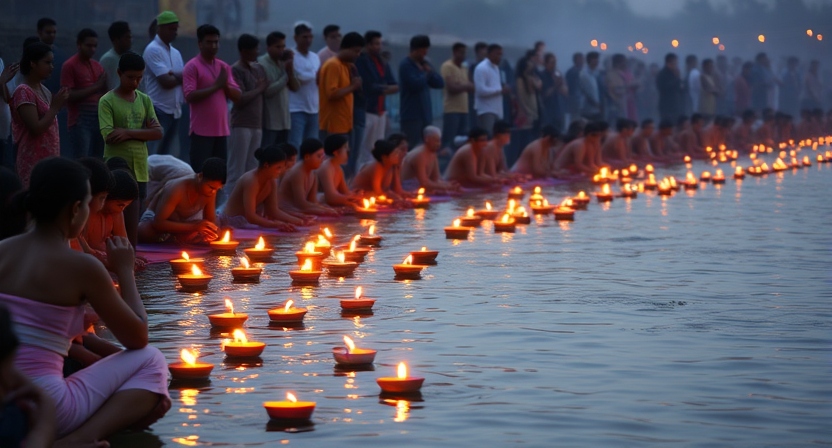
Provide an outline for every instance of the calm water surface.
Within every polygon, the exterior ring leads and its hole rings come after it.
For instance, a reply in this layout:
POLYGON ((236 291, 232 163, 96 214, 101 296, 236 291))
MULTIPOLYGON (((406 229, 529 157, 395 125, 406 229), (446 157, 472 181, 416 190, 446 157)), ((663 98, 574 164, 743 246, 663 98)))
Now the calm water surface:
MULTIPOLYGON (((832 443, 832 291, 830 275, 832 165, 816 167, 703 188, 692 194, 681 191, 665 201, 651 193, 603 206, 593 203, 569 225, 539 218, 513 235, 495 234, 489 222, 476 230, 468 241, 447 241, 441 229, 470 205, 480 206, 486 198, 502 204, 504 193, 481 194, 434 205, 428 210, 380 216, 376 228, 386 239, 350 279, 323 279, 319 288, 292 288, 287 272, 296 266, 293 252, 301 247, 307 235, 273 238, 277 262, 267 265, 260 285, 232 285, 227 267, 238 262, 230 257, 212 257, 206 265, 215 276, 206 295, 178 293, 167 264, 152 265, 138 280, 150 316, 152 342, 174 361, 182 347, 200 348, 201 360, 217 364, 209 385, 170 389, 174 408, 148 433, 121 438, 115 445, 294 446, 788 446, 832 443), (242 365, 225 361, 219 346, 222 335, 212 332, 205 314, 222 311, 223 296, 234 298, 237 309, 250 314, 246 327, 249 338, 269 344, 260 361, 242 365), (287 390, 318 404, 310 426, 286 430, 268 420, 261 402, 284 399, 287 390), (398 403, 380 398, 376 377, 394 376, 397 362, 406 360, 413 374, 427 378, 420 399, 398 403), (342 335, 350 335, 360 346, 378 349, 375 371, 346 372, 335 370, 330 349, 342 345, 342 335), (421 281, 394 282, 391 265, 423 245, 440 250, 438 265, 429 268, 421 281), (302 329, 269 328, 266 311, 291 298, 310 309, 302 329), (356 285, 365 286, 365 296, 378 298, 372 317, 342 318, 338 299, 351 296, 356 285)), ((553 202, 588 185, 546 187, 543 192, 553 202)), ((332 226, 337 236, 346 237, 362 231, 357 219, 332 226)), ((684 177, 684 166, 657 170, 684 177)))

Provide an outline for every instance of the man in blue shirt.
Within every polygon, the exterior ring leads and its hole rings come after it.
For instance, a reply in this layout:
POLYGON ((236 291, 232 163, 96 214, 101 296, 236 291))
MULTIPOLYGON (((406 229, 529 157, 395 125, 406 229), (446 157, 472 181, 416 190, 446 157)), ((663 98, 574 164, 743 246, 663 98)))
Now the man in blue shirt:
POLYGON ((402 60, 399 67, 400 91, 400 119, 401 131, 407 136, 409 148, 413 148, 422 142, 422 130, 427 126, 433 124, 432 107, 429 88, 440 89, 444 87, 444 81, 439 73, 435 71, 426 59, 430 44, 430 38, 425 35, 417 35, 410 40, 410 54, 402 60))
POLYGON ((382 42, 382 34, 377 31, 369 31, 365 33, 366 51, 356 60, 356 66, 359 74, 362 79, 363 92, 366 100, 363 106, 366 111, 365 128, 364 132, 355 145, 351 145, 350 152, 350 167, 352 171, 373 159, 371 152, 375 141, 385 138, 387 130, 386 126, 387 122, 385 100, 385 96, 397 93, 399 89, 390 66, 381 56, 382 42))

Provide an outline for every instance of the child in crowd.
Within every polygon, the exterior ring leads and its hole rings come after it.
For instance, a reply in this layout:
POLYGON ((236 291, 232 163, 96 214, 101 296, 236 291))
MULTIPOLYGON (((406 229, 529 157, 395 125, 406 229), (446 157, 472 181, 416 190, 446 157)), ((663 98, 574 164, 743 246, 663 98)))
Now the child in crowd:
MULTIPOLYGON (((90 214, 82 236, 86 244, 84 249, 103 262, 109 268, 108 261, 106 257, 106 240, 113 236, 127 237, 127 232, 125 226, 125 220, 123 212, 128 206, 139 198, 139 192, 137 183, 130 172, 122 169, 117 169, 112 172, 114 185, 107 196, 102 208, 97 211, 90 210, 90 214)), ((145 268, 145 261, 137 258, 134 267, 138 270, 145 268)))
POLYGON ((300 150, 301 161, 290 167, 283 181, 279 186, 280 196, 280 204, 287 210, 306 214, 328 216, 338 216, 339 212, 325 204, 319 204, 317 199, 318 181, 314 171, 322 165, 324 157, 324 147, 320 140, 310 138, 303 141, 300 150))

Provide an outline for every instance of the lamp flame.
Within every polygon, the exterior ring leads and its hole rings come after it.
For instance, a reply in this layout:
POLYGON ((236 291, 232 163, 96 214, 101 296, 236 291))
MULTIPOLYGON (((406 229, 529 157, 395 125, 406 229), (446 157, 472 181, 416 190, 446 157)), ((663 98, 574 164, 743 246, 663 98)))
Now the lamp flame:
POLYGON ((370 207, 370 203, 367 199, 363 199, 362 201, 365 209, 369 209, 370 207))
POLYGON ((487 200, 485 204, 486 210, 492 210, 492 206, 490 202, 488 201, 487 200))
POLYGON ((397 376, 399 379, 403 379, 407 378, 408 372, 406 364, 404 362, 400 362, 398 365, 397 372, 397 376))
POLYGON ((322 231, 325 237, 329 240, 330 240, 333 238, 333 234, 332 233, 328 227, 325 227, 322 231))
POLYGON ((188 365, 192 366, 196 364, 197 354, 187 349, 182 349, 180 353, 180 357, 184 363, 188 364, 188 365))
POLYGON ((294 303, 294 301, 290 299, 291 300, 287 300, 284 307, 284 312, 286 312, 288 313, 292 307, 292 306, 294 303))
POLYGON ((418 195, 424 195, 425 193, 425 188, 421 187, 423 188, 419 188, 417 192, 418 195))
POLYGON ((263 237, 261 236, 260 236, 256 245, 255 244, 255 249, 258 250, 264 250, 265 248, 265 242, 263 237))
POLYGON ((311 259, 307 258, 302 266, 300 270, 303 271, 312 271, 312 263, 311 259))
POLYGON ((243 343, 247 343, 248 341, 245 333, 240 329, 235 329, 233 332, 234 342, 243 343))
POLYGON ((339 251, 336 255, 336 258, 340 264, 345 262, 345 256, 343 251, 339 251))
POLYGON ((187 252, 183 251, 181 254, 181 258, 187 261, 191 260, 190 259, 189 254, 187 252))
POLYGON ((343 339, 347 348, 348 353, 352 353, 355 349, 355 345, 353 341, 350 337, 344 335, 343 339))
POLYGON ((354 240, 353 239, 350 243, 349 249, 352 253, 353 252, 356 250, 356 241, 354 240))
POLYGON ((287 401, 294 403, 298 402, 297 401, 297 399, 295 395, 290 392, 287 392, 286 397, 287 397, 287 401))
POLYGON ((248 269, 250 268, 250 264, 247 258, 245 257, 241 257, 240 259, 241 265, 244 269, 248 269))
POLYGON ((200 276, 203 275, 203 274, 201 270, 196 264, 192 264, 191 270, 192 274, 196 276, 200 276))
POLYGON ((368 230, 368 235, 372 236, 373 235, 374 235, 375 230, 375 226, 371 224, 368 230))
POLYGON ((460 227, 460 223, 461 223, 460 219, 455 219, 453 222, 453 227, 460 227))
POLYGON ((314 253, 315 251, 315 242, 310 241, 305 244, 303 252, 308 253, 314 253))
POLYGON ((506 224, 510 222, 511 218, 509 214, 508 213, 504 213, 502 217, 502 223, 506 223, 506 224))
POLYGON ((229 298, 225 298, 225 306, 233 316, 234 313, 234 308, 233 303, 229 298))
POLYGON ((405 258, 403 262, 403 264, 408 265, 412 264, 412 255, 407 255, 409 256, 405 258))
POLYGON ((472 218, 474 217, 475 213, 473 208, 469 208, 467 212, 467 217, 472 218))
POLYGON ((230 236, 231 238, 230 230, 227 230, 224 235, 221 241, 221 242, 226 243, 230 242, 230 236))
POLYGON ((362 295, 363 291, 363 289, 361 286, 357 286, 355 290, 355 297, 356 299, 360 299, 362 295))

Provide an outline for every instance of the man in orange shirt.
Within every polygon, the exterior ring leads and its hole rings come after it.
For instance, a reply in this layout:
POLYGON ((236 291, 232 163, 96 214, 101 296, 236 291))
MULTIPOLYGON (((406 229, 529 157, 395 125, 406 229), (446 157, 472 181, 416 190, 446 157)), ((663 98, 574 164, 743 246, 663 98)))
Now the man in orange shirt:
POLYGON ((320 103, 319 120, 320 133, 322 137, 335 134, 343 134, 349 139, 353 126, 353 93, 362 88, 362 83, 354 64, 365 44, 364 38, 356 32, 350 32, 343 37, 338 54, 324 63, 320 70, 318 83, 320 103))

